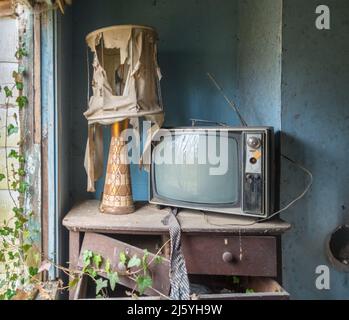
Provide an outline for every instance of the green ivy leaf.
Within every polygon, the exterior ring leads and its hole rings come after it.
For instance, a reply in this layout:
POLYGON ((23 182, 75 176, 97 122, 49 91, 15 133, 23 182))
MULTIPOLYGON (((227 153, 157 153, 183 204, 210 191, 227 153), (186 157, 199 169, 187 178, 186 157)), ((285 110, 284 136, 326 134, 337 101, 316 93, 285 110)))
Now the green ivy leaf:
POLYGON ((10 260, 14 260, 15 258, 15 254, 11 251, 9 251, 8 254, 8 256, 10 260))
POLYGON ((142 258, 142 267, 145 272, 148 268, 147 257, 148 259, 149 253, 147 249, 146 249, 142 252, 144 252, 144 254, 142 258))
POLYGON ((233 284, 240 284, 240 278, 237 276, 233 276, 233 284))
POLYGON ((11 210, 17 215, 19 215, 24 213, 24 209, 23 208, 19 208, 15 207, 11 210))
POLYGON ((89 250, 85 250, 83 254, 83 262, 85 267, 90 265, 91 263, 91 259, 93 256, 93 252, 89 250))
POLYGON ((4 174, 0 173, 0 182, 4 180, 6 177, 4 174))
POLYGON ((35 276, 38 274, 38 268, 36 267, 31 267, 33 266, 29 267, 29 272, 30 276, 34 277, 35 276))
POLYGON ((111 263, 109 259, 108 258, 105 264, 105 270, 107 274, 108 272, 108 275, 111 271, 111 263))
POLYGON ((155 257, 155 264, 161 264, 163 261, 163 257, 158 255, 158 256, 155 257))
POLYGON ((96 280, 96 295, 98 295, 99 294, 101 290, 108 287, 108 281, 106 280, 104 280, 100 278, 96 280))
POLYGON ((127 257, 125 253, 126 252, 121 251, 119 254, 119 258, 120 262, 121 263, 125 265, 126 265, 127 261, 127 257))
POLYGON ((15 56, 17 60, 21 60, 22 58, 27 56, 28 54, 28 53, 25 47, 25 44, 22 44, 18 49, 15 54, 15 56))
POLYGON ((18 129, 19 131, 18 127, 17 127, 12 124, 10 124, 9 126, 8 124, 7 130, 8 136, 12 136, 10 135, 18 133, 18 129))
POLYGON ((117 272, 113 272, 108 274, 108 278, 110 283, 111 290, 114 291, 117 283, 119 282, 119 277, 117 272))
POLYGON ((16 181, 15 181, 11 183, 11 187, 14 189, 17 189, 18 182, 16 181))
POLYGON ((5 85, 4 90, 6 98, 14 96, 13 95, 12 90, 11 90, 6 86, 5 85))
POLYGON ((19 156, 17 151, 13 150, 11 150, 8 156, 8 158, 13 158, 17 159, 19 156))
POLYGON ((10 276, 10 281, 12 282, 17 280, 19 276, 17 276, 19 275, 15 273, 10 276))
POLYGON ((24 156, 20 155, 18 157, 18 162, 22 164, 25 163, 25 159, 24 156))
POLYGON ((5 294, 5 298, 9 300, 11 300, 16 294, 16 292, 14 290, 8 289, 5 294))
POLYGON ((19 168, 18 171, 18 175, 22 177, 24 177, 26 175, 26 171, 22 168, 19 168))
POLYGON ((138 267, 141 265, 141 259, 138 258, 137 255, 134 255, 129 261, 127 265, 127 268, 138 267))
POLYGON ((255 293, 254 289, 247 288, 245 292, 247 294, 255 293))
POLYGON ((22 82, 16 82, 16 86, 17 90, 21 91, 22 89, 23 91, 24 86, 22 82))
POLYGON ((26 240, 30 238, 30 232, 28 230, 24 230, 23 233, 23 239, 26 240))
POLYGON ((22 180, 19 184, 19 187, 17 189, 18 192, 22 194, 26 193, 27 189, 28 191, 29 185, 27 182, 23 181, 22 180))
POLYGON ((102 262, 102 257, 100 255, 96 254, 93 255, 93 260, 94 264, 97 269, 99 268, 102 262))
POLYGON ((68 284, 69 288, 74 288, 77 284, 79 282, 79 278, 77 277, 72 280, 68 282, 70 283, 68 284))
POLYGON ((32 245, 28 244, 24 244, 22 247, 22 249, 26 254, 32 247, 32 245))
POLYGON ((17 96, 16 102, 19 108, 21 109, 25 107, 28 103, 28 98, 25 96, 19 96, 18 98, 17 96))
POLYGON ((150 288, 152 285, 152 278, 150 276, 146 275, 147 276, 137 276, 136 281, 138 290, 141 295, 146 291, 146 289, 150 288))

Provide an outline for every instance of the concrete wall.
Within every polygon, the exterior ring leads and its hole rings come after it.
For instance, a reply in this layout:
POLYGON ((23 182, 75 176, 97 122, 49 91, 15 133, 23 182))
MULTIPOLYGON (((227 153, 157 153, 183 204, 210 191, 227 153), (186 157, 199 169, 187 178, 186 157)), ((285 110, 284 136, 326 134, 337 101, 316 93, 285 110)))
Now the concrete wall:
MULTIPOLYGON (((320 31, 315 28, 315 9, 320 1, 284 0, 283 33, 282 96, 282 112, 281 116, 283 136, 282 141, 283 152, 303 164, 313 172, 314 184, 310 193, 283 217, 293 224, 293 229, 284 238, 283 256, 285 285, 295 298, 348 298, 349 286, 349 275, 337 272, 331 267, 331 290, 320 291, 315 288, 315 268, 319 265, 328 263, 324 250, 325 238, 337 225, 349 220, 349 203, 348 198, 349 174, 347 160, 349 144, 349 109, 348 105, 349 97, 348 85, 349 81, 349 44, 348 40, 349 28, 349 2, 344 0, 327 0, 319 3, 329 5, 331 12, 331 31, 320 31)), ((305 186, 304 174, 297 169, 284 163, 282 175, 282 189, 283 203, 287 202, 291 197, 298 194, 305 186)))

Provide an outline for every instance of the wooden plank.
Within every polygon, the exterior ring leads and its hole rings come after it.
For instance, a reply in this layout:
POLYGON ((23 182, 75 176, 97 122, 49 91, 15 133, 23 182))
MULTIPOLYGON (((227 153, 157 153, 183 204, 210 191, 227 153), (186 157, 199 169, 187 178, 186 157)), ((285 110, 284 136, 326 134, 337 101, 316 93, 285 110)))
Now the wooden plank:
MULTIPOLYGON (((63 225, 70 230, 91 231, 103 233, 155 234, 168 234, 168 227, 161 222, 169 212, 168 208, 161 210, 152 205, 145 204, 141 205, 139 203, 135 213, 122 216, 116 216, 99 213, 99 201, 95 200, 88 200, 74 207, 63 220, 63 225)), ((212 213, 207 214, 208 220, 200 211, 186 210, 182 210, 179 215, 179 220, 181 224, 183 233, 199 233, 206 232, 219 234, 226 233, 235 234, 274 235, 281 234, 291 228, 290 224, 279 219, 274 219, 270 221, 250 225, 256 220, 250 218, 212 213)))
POLYGON ((275 237, 255 236, 219 236, 213 237, 206 235, 199 236, 183 235, 182 242, 183 253, 186 259, 187 272, 193 274, 220 275, 253 276, 258 277, 277 277, 277 249, 275 237), (230 255, 229 260, 223 255, 230 255))
MULTIPOLYGON (((127 252, 130 257, 136 255, 141 258, 144 254, 143 249, 138 248, 117 240, 113 239, 109 237, 93 233, 86 233, 82 245, 78 265, 79 268, 83 268, 83 255, 84 251, 89 250, 95 253, 100 254, 103 258, 104 262, 108 259, 110 260, 113 270, 118 270, 119 258, 120 251, 127 252)), ((161 264, 157 264, 153 263, 149 266, 149 270, 152 275, 153 287, 156 290, 150 289, 146 290, 145 295, 158 295, 158 291, 167 297, 170 289, 169 276, 170 261, 164 258, 161 264)), ((120 280, 120 284, 124 285, 132 290, 136 287, 135 281, 125 276, 119 275, 120 280)), ((147 261, 153 260, 155 254, 149 253, 147 261)), ((138 267, 130 269, 134 272, 138 267)), ((99 274, 105 277, 106 275, 102 273, 99 274)))
POLYGON ((41 144, 41 83, 41 23, 40 14, 35 13, 34 16, 34 144, 41 144))
MULTIPOLYGON (((75 270, 77 269, 80 252, 80 233, 78 232, 70 231, 69 234, 69 266, 70 270, 75 270)), ((76 288, 74 288, 69 290, 69 299, 72 300, 74 299, 75 295, 76 288)))
MULTIPOLYGON (((59 249, 57 246, 59 234, 58 235, 57 199, 58 195, 56 185, 56 150, 55 115, 56 100, 55 97, 55 78, 54 39, 54 17, 55 13, 52 11, 46 11, 41 14, 41 69, 41 100, 42 104, 41 108, 42 120, 42 148, 41 152, 42 156, 42 201, 43 241, 45 245, 45 249, 44 253, 47 258, 57 263, 59 249)), ((50 279, 57 278, 57 269, 51 269, 49 273, 50 279)), ((33 134, 34 130, 30 132, 33 134)))
POLYGON ((75 289, 73 300, 77 300, 86 298, 87 286, 87 276, 82 276, 79 281, 75 289))

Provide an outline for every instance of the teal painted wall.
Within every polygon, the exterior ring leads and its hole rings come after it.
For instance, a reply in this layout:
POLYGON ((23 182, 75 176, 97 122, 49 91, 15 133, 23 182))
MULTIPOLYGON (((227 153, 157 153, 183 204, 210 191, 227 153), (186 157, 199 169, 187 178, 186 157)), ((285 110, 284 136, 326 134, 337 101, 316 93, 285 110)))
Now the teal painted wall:
POLYGON ((238 32, 239 40, 237 69, 238 67, 238 92, 240 103, 240 109, 248 125, 260 125, 273 126, 276 131, 280 130, 281 124, 281 46, 282 0, 240 0, 238 8, 239 25, 238 32))
MULTIPOLYGON (((325 238, 338 225, 349 221, 349 174, 347 160, 349 145, 349 92, 348 88, 349 78, 349 2, 345 0, 328 0, 319 2, 328 5, 331 11, 331 30, 321 32, 315 28, 315 9, 319 3, 315 0, 284 0, 283 35, 282 96, 282 146, 283 152, 303 164, 313 172, 314 184, 310 193, 300 202, 283 216, 293 224, 293 229, 284 238, 283 256, 285 285, 295 298, 338 299, 349 299, 349 274, 341 273, 330 267, 330 290, 318 291, 315 286, 315 267, 324 264, 330 266, 324 250, 325 238)), ((282 192, 283 204, 305 187, 304 175, 295 168, 284 163, 282 174, 282 192)))

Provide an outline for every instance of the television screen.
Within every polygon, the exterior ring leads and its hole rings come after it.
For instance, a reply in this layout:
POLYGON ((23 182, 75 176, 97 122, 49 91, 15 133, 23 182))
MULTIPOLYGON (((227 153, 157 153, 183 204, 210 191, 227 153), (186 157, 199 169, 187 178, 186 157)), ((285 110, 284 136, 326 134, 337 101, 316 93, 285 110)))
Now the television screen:
POLYGON ((153 158, 154 182, 158 197, 170 199, 176 201, 207 204, 210 205, 222 205, 233 204, 239 201, 239 168, 240 164, 238 136, 231 133, 224 135, 214 132, 203 132, 181 133, 171 136, 166 136, 154 149, 153 158))

